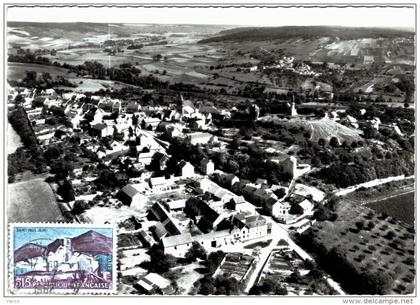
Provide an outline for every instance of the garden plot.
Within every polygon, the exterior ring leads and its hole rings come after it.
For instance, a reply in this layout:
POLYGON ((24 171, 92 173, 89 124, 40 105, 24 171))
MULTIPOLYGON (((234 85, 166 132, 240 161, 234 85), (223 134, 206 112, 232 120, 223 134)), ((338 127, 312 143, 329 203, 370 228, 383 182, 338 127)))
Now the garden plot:
POLYGON ((254 261, 254 257, 240 253, 228 253, 223 260, 218 268, 215 272, 213 276, 221 275, 226 274, 229 276, 234 278, 240 282, 246 277, 251 269, 252 265, 254 261))

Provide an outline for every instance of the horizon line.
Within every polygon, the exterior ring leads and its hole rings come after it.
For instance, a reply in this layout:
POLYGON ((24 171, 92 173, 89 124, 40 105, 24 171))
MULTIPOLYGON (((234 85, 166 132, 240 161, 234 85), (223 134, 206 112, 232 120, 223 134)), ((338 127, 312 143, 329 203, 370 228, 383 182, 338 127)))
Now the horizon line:
POLYGON ((49 21, 45 22, 39 21, 31 21, 11 20, 7 20, 6 23, 13 22, 25 23, 54 24, 69 24, 73 23, 92 24, 107 24, 130 25, 148 25, 161 26, 170 25, 193 26, 206 26, 215 27, 219 26, 228 27, 233 27, 264 28, 270 28, 293 27, 325 27, 332 28, 337 27, 357 29, 380 29, 399 30, 416 32, 416 29, 412 27, 406 27, 402 26, 398 27, 380 26, 359 26, 337 25, 314 24, 312 25, 298 25, 294 24, 284 25, 257 25, 235 24, 216 24, 194 23, 157 23, 117 22, 105 22, 96 21, 98 22, 78 21, 61 21, 63 22, 49 21))

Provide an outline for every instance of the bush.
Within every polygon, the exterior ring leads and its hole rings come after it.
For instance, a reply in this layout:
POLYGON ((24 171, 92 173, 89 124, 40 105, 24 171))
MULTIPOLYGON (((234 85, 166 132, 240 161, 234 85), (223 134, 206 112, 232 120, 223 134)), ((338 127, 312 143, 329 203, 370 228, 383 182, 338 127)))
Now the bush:
POLYGON ((191 261, 196 261, 197 258, 202 259, 206 259, 207 255, 206 251, 202 245, 201 245, 196 241, 195 240, 192 244, 192 245, 185 255, 185 258, 191 261))
POLYGON ((150 249, 149 253, 150 257, 149 272, 155 272, 161 274, 168 271, 171 268, 175 267, 177 262, 176 258, 172 255, 168 254, 164 254, 164 251, 158 246, 154 246, 150 249))
POLYGON ((72 214, 75 215, 79 215, 83 213, 87 210, 90 209, 90 206, 86 201, 82 200, 79 200, 75 201, 72 211, 72 214))
POLYGON ((208 255, 206 263, 210 273, 214 273, 214 272, 218 267, 223 259, 225 255, 225 254, 223 251, 219 250, 220 251, 212 252, 208 255))
POLYGON ((363 229, 364 227, 364 223, 360 221, 359 221, 355 223, 356 226, 359 231, 363 229))
POLYGON ((388 231, 388 232, 384 237, 389 240, 391 240, 396 237, 396 236, 395 232, 391 231, 388 231))

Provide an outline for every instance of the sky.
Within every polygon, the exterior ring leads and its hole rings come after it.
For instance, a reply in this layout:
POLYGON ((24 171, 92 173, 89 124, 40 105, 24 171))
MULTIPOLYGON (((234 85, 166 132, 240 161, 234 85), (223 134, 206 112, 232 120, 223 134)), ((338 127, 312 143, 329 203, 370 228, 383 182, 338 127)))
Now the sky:
POLYGON ((116 23, 141 23, 174 24, 209 24, 251 26, 315 25, 327 25, 371 27, 406 28, 415 29, 415 8, 407 6, 403 7, 360 7, 330 7, 326 8, 312 7, 289 7, 249 8, 243 7, 231 8, 209 7, 203 8, 173 7, 153 8, 137 7, 39 7, 34 8, 26 7, 7 7, 7 21, 56 22, 93 22, 116 23))
MULTIPOLYGON (((112 228, 94 228, 90 227, 86 228, 79 228, 71 227, 73 228, 59 227, 34 227, 35 231, 28 232, 28 227, 26 226, 24 227, 14 227, 13 238, 13 248, 16 249, 27 243, 28 243, 37 239, 47 239, 51 240, 51 242, 58 238, 69 237, 75 237, 80 235, 90 230, 93 230, 104 235, 112 238, 112 228)), ((41 242, 41 244, 45 245, 45 242, 41 242)))

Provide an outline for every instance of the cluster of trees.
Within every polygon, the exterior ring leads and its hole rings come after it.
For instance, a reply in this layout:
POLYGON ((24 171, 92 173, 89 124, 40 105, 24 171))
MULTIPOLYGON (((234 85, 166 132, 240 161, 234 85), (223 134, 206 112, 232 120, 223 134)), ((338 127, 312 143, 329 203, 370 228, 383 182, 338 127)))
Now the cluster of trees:
POLYGON ((311 134, 310 131, 303 126, 296 126, 286 123, 278 121, 279 122, 258 122, 257 133, 260 133, 264 139, 274 140, 283 142, 287 145, 290 146, 294 144, 299 144, 303 141, 306 142, 306 140, 310 138, 311 134))
POLYGON ((29 149, 20 147, 13 153, 8 155, 8 182, 13 183, 16 178, 16 174, 21 173, 25 171, 30 171, 34 173, 42 173, 46 171, 46 166, 45 161, 42 156, 42 151, 37 147, 33 146, 29 149))
POLYGON ((227 275, 220 275, 215 278, 214 279, 211 275, 207 275, 202 278, 193 284, 197 290, 197 294, 204 295, 238 295, 240 292, 240 283, 234 278, 230 277, 227 275))
POLYGON ((26 115, 25 111, 22 107, 18 106, 15 110, 11 111, 8 116, 9 121, 12 127, 18 134, 24 146, 19 148, 13 153, 8 155, 8 170, 9 182, 14 182, 16 174, 24 171, 29 170, 35 173, 41 173, 46 171, 46 165, 42 150, 39 148, 38 143, 26 115))
MULTIPOLYGON (((32 63, 48 65, 52 65, 65 68, 72 72, 82 76, 88 75, 95 79, 108 79, 122 82, 128 84, 142 87, 143 88, 168 88, 168 84, 151 75, 143 76, 140 75, 141 71, 130 64, 124 64, 117 68, 113 67, 111 68, 107 68, 99 62, 93 61, 87 61, 79 65, 72 65, 65 63, 61 64, 57 62, 53 63, 47 58, 36 56, 32 53, 26 53, 23 55, 9 55, 8 60, 10 62, 15 62, 32 63)), ((66 86, 75 87, 76 85, 69 82, 60 76, 60 79, 55 80, 56 84, 51 81, 51 86, 65 85, 66 86)), ((30 79, 20 85, 30 87, 37 87, 41 84, 31 84, 30 79)))
POLYGON ((9 112, 8 119, 11 125, 20 137, 25 147, 29 147, 36 146, 38 143, 33 131, 27 118, 26 113, 23 107, 19 106, 14 110, 9 112))
MULTIPOLYGON (((54 79, 49 72, 43 72, 39 74, 35 71, 26 71, 26 76, 22 80, 15 85, 30 88, 36 88, 40 90, 45 89, 51 88, 59 86, 71 87, 73 88, 77 87, 77 84, 71 82, 67 79, 60 75, 56 75, 54 79)), ((13 84, 13 82, 10 83, 13 84)))
POLYGON ((40 56, 36 56, 35 54, 28 52, 29 53, 15 55, 11 54, 8 57, 8 62, 28 63, 40 64, 45 65, 51 65, 51 62, 49 58, 40 56))
POLYGON ((379 118, 383 124, 388 124, 396 122, 396 118, 402 121, 404 120, 415 123, 415 113, 414 109, 408 108, 403 108, 389 107, 386 105, 362 105, 355 103, 354 104, 350 104, 347 113, 352 116, 359 120, 366 119, 372 119, 375 117, 379 118), (365 109, 366 112, 362 115, 360 111, 361 109, 365 109))
POLYGON ((396 154, 391 154, 390 159, 371 160, 367 162, 356 158, 357 163, 352 164, 344 163, 340 161, 333 162, 329 167, 324 167, 314 175, 318 178, 329 184, 333 184, 341 188, 350 186, 377 179, 386 178, 391 176, 408 175, 412 175, 414 172, 414 163, 412 154, 406 151, 401 151, 396 154))
POLYGON ((190 263, 195 261, 198 259, 202 260, 203 265, 207 268, 207 273, 210 277, 217 268, 223 259, 226 254, 221 250, 207 254, 206 250, 197 242, 193 242, 191 247, 186 253, 185 258, 177 258, 170 254, 165 254, 162 248, 158 245, 152 246, 148 253, 150 256, 150 262, 144 264, 150 272, 155 272, 161 274, 166 272, 170 269, 174 267, 178 264, 185 263, 190 263))
POLYGON ((236 63, 224 64, 220 64, 213 66, 214 65, 209 66, 209 69, 212 70, 217 69, 232 68, 236 67, 249 68, 253 66, 254 65, 250 62, 245 62, 247 63, 236 63))
POLYGON ((134 43, 139 40, 125 39, 120 39, 116 40, 110 39, 109 40, 105 40, 102 45, 104 47, 123 47, 127 45, 130 45, 134 43))
POLYGON ((168 271, 177 265, 177 258, 172 255, 168 254, 165 254, 162 248, 158 246, 153 246, 148 253, 150 256, 150 261, 148 265, 148 268, 149 272, 154 272, 160 274, 162 274, 168 271))
POLYGON ((250 289, 249 294, 250 295, 266 295, 270 294, 279 295, 287 295, 287 290, 283 285, 282 286, 280 281, 277 281, 271 278, 267 278, 259 285, 255 285, 250 289))
POLYGON ((176 169, 176 165, 178 161, 183 160, 190 161, 194 166, 199 166, 201 160, 210 156, 216 167, 226 172, 235 174, 241 178, 253 181, 259 178, 267 179, 271 183, 276 184, 280 181, 287 181, 291 178, 283 173, 282 167, 277 163, 265 160, 269 157, 262 149, 253 146, 247 147, 245 151, 240 152, 235 149, 230 153, 214 153, 209 150, 205 150, 197 145, 191 145, 178 139, 174 139, 169 147, 168 152, 172 157, 166 162, 168 173, 174 173, 176 169))
POLYGON ((133 49, 139 49, 143 48, 143 44, 133 44, 131 45, 130 45, 126 48, 130 50, 133 49))

